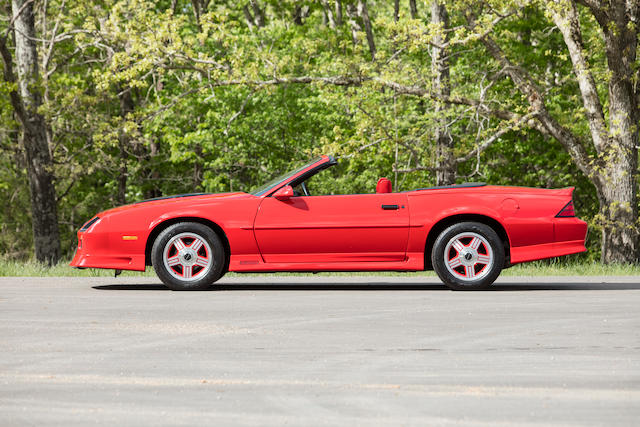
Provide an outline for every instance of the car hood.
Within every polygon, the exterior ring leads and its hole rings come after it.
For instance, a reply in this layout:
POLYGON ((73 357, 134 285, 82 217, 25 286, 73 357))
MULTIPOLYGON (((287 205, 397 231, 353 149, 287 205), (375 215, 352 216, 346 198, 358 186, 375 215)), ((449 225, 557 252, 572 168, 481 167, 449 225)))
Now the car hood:
POLYGON ((167 196, 149 199, 134 203, 113 208, 99 213, 98 216, 103 217, 110 214, 133 210, 146 208, 151 206, 165 205, 175 208, 184 205, 188 206, 196 203, 220 201, 227 199, 237 198, 254 197, 249 194, 241 192, 236 192, 232 193, 191 193, 167 196))

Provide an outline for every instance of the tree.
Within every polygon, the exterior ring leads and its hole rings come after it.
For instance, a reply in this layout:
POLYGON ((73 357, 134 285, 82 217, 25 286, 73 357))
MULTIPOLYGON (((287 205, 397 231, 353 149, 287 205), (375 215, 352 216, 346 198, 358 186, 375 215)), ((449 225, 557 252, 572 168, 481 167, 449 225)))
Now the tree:
MULTIPOLYGON (((42 95, 34 114, 41 116, 50 158, 49 172, 57 190, 60 228, 64 255, 73 250, 75 229, 103 207, 148 197, 185 192, 247 190, 298 159, 323 152, 342 157, 343 178, 329 177, 325 183, 337 192, 370 192, 378 176, 393 176, 396 191, 473 179, 509 185, 554 186, 577 185, 576 203, 581 215, 603 228, 603 259, 630 261, 620 254, 635 252, 637 212, 635 151, 637 114, 637 5, 618 1, 604 7, 590 1, 430 0, 421 11, 416 1, 345 0, 213 2, 209 0, 109 0, 95 3, 82 0, 49 0, 35 8, 35 30, 25 39, 37 43, 35 75, 26 95, 42 95)), ((27 161, 20 160, 25 147, 23 125, 13 101, 22 99, 12 12, 0 18, 5 58, 12 62, 1 83, 0 123, 0 197, 28 205, 27 161)), ((0 209, 1 230, 16 237, 29 219, 17 219, 11 210, 0 209)), ((1 236, 0 251, 18 254, 10 236, 1 236)), ((22 0, 24 12, 35 3, 22 0)))
MULTIPOLYGON (((638 76, 636 59, 640 5, 635 1, 615 0, 605 5, 590 0, 531 1, 528 6, 546 12, 561 33, 573 67, 573 81, 561 81, 559 86, 570 86, 575 81, 581 96, 590 138, 580 132, 579 125, 565 124, 550 109, 549 94, 557 84, 554 80, 536 78, 515 58, 511 57, 497 41, 503 31, 498 24, 512 20, 523 5, 516 2, 495 1, 460 3, 457 10, 467 21, 466 34, 457 34, 454 41, 444 42, 442 26, 446 27, 446 8, 437 1, 432 2, 431 19, 437 30, 427 40, 432 46, 432 87, 424 87, 416 80, 403 83, 384 77, 384 70, 371 70, 365 75, 316 78, 306 78, 307 82, 320 81, 340 85, 361 85, 371 81, 402 94, 432 99, 435 104, 434 114, 441 114, 443 106, 449 103, 466 104, 507 123, 479 144, 474 151, 478 154, 511 129, 528 125, 560 142, 570 155, 577 168, 588 177, 596 188, 600 205, 600 224, 602 228, 602 262, 638 262, 638 209, 637 188, 638 102, 640 91, 634 81, 638 76), (472 47, 477 39, 499 67, 493 79, 509 78, 521 94, 524 104, 508 102, 514 109, 494 108, 484 100, 450 95, 448 67, 443 60, 443 49, 458 43, 472 47), (608 88, 607 102, 608 110, 603 107, 583 45, 578 3, 582 5, 599 26, 603 41, 606 61, 605 69, 608 88)), ((439 182, 452 182, 457 163, 469 160, 469 153, 452 162, 451 136, 447 134, 442 118, 436 118, 436 172, 439 182)), ((287 81, 305 82, 305 78, 300 77, 289 79, 278 78, 274 83, 278 85, 287 81)), ((430 169, 424 165, 407 170, 430 169)), ((353 41, 357 42, 356 34, 359 28, 354 28, 353 41)), ((394 21, 399 8, 394 4, 394 21)), ((372 58, 375 52, 369 42, 372 58)), ((528 52, 526 60, 534 53, 528 52)))
MULTIPOLYGON (((571 1, 559 0, 551 3, 539 2, 538 7, 547 7, 547 12, 561 33, 573 66, 573 77, 577 83, 590 133, 590 138, 578 134, 569 127, 560 123, 549 110, 547 94, 550 88, 542 88, 525 68, 510 57, 489 33, 482 38, 486 50, 503 68, 504 74, 511 79, 536 115, 535 128, 559 141, 571 156, 577 168, 590 178, 597 191, 600 207, 600 219, 602 227, 602 261, 606 263, 619 262, 637 262, 639 253, 637 181, 638 109, 639 90, 635 82, 637 69, 636 58, 640 17, 640 6, 634 1, 614 0, 606 5, 590 0, 571 1), (590 14, 598 24, 604 43, 608 91, 607 101, 608 112, 603 106, 584 44, 577 2, 585 6, 585 14, 590 14)), ((468 18, 471 28, 475 28, 475 17, 469 13, 468 18)))
POLYGON ((434 138, 436 146, 436 185, 449 185, 455 183, 457 166, 454 153, 454 141, 447 125, 447 116, 443 113, 447 106, 444 100, 450 96, 449 58, 446 49, 448 26, 448 16, 445 4, 440 0, 431 0, 431 24, 439 28, 432 41, 432 73, 433 77, 432 88, 435 99, 434 113, 441 116, 436 119, 437 124, 434 131, 434 138))
POLYGON ((2 56, 4 68, 4 81, 15 85, 10 92, 11 104, 21 127, 21 140, 25 155, 31 200, 31 212, 36 260, 50 264, 56 263, 60 256, 60 244, 55 185, 52 171, 53 165, 47 135, 47 127, 44 118, 38 110, 42 103, 42 88, 40 80, 36 42, 33 4, 33 0, 13 0, 11 6, 11 24, 4 35, 0 38, 0 52, 2 56), (15 42, 15 65, 17 76, 14 72, 14 61, 7 42, 11 33, 15 42))
MULTIPOLYGON (((596 187, 600 201, 603 225, 602 260, 607 263, 616 262, 637 262, 639 258, 638 225, 637 170, 639 123, 640 117, 638 107, 640 92, 638 88, 638 67, 636 63, 638 44, 638 26, 640 22, 640 5, 635 1, 612 0, 608 5, 591 0, 582 0, 578 2, 587 7, 599 25, 604 38, 607 66, 609 72, 608 91, 608 114, 606 114, 600 99, 584 45, 578 12, 575 2, 561 1, 550 12, 554 22, 561 31, 572 61, 575 77, 578 83, 589 126, 593 148, 597 154, 597 161, 591 163, 586 171, 596 187)), ((570 146, 574 140, 567 140, 565 144, 570 146)), ((576 163, 583 160, 578 158, 576 149, 576 163)))

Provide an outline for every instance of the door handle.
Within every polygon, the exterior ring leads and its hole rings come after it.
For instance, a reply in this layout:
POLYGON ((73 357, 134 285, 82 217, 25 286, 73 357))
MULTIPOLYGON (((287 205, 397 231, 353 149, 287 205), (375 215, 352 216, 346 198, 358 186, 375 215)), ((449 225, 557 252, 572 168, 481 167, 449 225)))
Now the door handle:
POLYGON ((397 205, 389 205, 383 204, 382 207, 383 210, 398 210, 399 208, 399 206, 397 205))

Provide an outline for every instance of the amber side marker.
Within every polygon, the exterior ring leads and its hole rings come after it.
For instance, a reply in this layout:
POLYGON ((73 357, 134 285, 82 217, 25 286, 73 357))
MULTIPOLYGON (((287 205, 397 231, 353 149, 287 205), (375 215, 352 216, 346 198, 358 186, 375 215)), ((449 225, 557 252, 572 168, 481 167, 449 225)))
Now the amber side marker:
POLYGON ((128 241, 137 240, 138 238, 138 236, 130 236, 124 235, 126 236, 122 236, 122 240, 130 240, 128 241))

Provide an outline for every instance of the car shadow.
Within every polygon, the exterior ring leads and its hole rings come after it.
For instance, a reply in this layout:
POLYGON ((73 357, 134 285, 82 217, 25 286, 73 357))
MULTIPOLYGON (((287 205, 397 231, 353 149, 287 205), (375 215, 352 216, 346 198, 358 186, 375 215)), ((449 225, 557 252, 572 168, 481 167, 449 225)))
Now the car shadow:
POLYGON ((640 290, 640 283, 570 283, 566 282, 550 283, 502 283, 493 285, 487 290, 492 291, 538 291, 561 290, 593 290, 597 291, 616 290, 640 290))
MULTIPOLYGON (((447 287, 441 284, 408 284, 377 282, 370 283, 311 283, 307 284, 299 283, 267 283, 263 284, 251 283, 217 284, 204 291, 307 291, 311 290, 320 291, 326 290, 333 291, 385 291, 414 290, 418 291, 431 290, 448 290, 447 287)), ((112 285, 103 285, 93 286, 93 289, 100 290, 170 290, 162 285, 138 284, 114 284, 112 285)))
MULTIPOLYGON (((307 284, 297 283, 275 283, 269 284, 245 283, 223 284, 215 285, 205 291, 445 291, 450 290, 445 285, 436 283, 426 284, 378 282, 356 284, 345 282, 343 283, 311 283, 307 284)), ((535 282, 527 283, 506 283, 493 284, 488 290, 479 292, 514 291, 582 291, 586 290, 593 291, 620 290, 640 290, 640 283, 570 283, 566 282, 548 283, 535 282)), ((91 288, 98 290, 141 291, 170 291, 165 286, 152 284, 110 284, 94 286, 91 288)))

